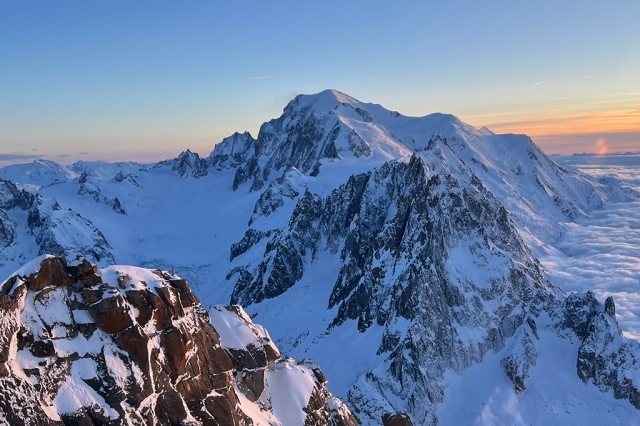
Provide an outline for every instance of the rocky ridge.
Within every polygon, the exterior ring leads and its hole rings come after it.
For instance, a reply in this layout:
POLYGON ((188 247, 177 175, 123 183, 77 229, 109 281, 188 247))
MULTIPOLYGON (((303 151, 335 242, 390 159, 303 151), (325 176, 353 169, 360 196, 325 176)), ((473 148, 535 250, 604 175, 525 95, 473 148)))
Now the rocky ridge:
POLYGON ((318 176, 323 163, 355 158, 360 163, 369 162, 373 168, 388 160, 399 159, 408 160, 413 153, 422 156, 428 163, 441 161, 431 148, 438 143, 445 144, 451 151, 456 162, 463 162, 506 207, 510 216, 520 229, 547 243, 552 243, 558 239, 564 229, 559 223, 573 220, 606 203, 638 198, 638 194, 629 188, 621 188, 614 182, 602 182, 556 164, 526 135, 497 135, 485 128, 477 129, 448 114, 435 113, 422 117, 408 117, 375 104, 363 103, 345 94, 330 89, 314 95, 299 95, 286 106, 281 117, 263 124, 256 140, 247 133, 233 135, 216 145, 208 160, 216 169, 235 168, 234 191, 249 182, 248 189, 255 192, 291 167, 311 176, 318 176))
MULTIPOLYGON (((387 163, 374 172, 352 176, 326 198, 307 191, 298 196, 286 228, 269 233, 250 228, 243 239, 232 247, 232 258, 236 266, 227 277, 236 280, 231 302, 250 305, 279 297, 302 280, 308 267, 324 251, 339 257, 342 266, 324 303, 333 316, 325 331, 328 335, 337 327, 355 327, 364 334, 374 325, 385 328, 377 353, 384 356, 384 367, 370 373, 348 393, 347 399, 362 422, 379 422, 380 411, 408 411, 419 424, 433 424, 436 404, 442 402, 444 371, 451 368, 459 372, 479 361, 488 350, 498 351, 540 304, 552 297, 557 290, 544 280, 538 263, 521 239, 502 206, 470 172, 465 176, 456 175, 444 165, 432 169, 417 155, 408 162, 387 163), (260 263, 243 266, 243 254, 256 247, 264 250, 260 263), (473 279, 478 274, 485 275, 485 280, 473 279), (406 400, 406 405, 388 402, 406 400)), ((433 149, 446 150, 445 146, 434 145, 433 149)))
POLYGON ((71 209, 63 209, 55 199, 45 199, 37 193, 30 192, 25 189, 20 189, 11 181, 0 180, 0 245, 4 248, 0 255, 0 266, 8 261, 26 263, 30 256, 35 256, 50 253, 73 255, 79 252, 83 252, 87 258, 94 262, 100 262, 104 264, 111 264, 116 262, 112 252, 112 248, 104 236, 90 221, 71 209), (33 240, 29 246, 30 250, 26 252, 20 247, 20 243, 26 243, 17 237, 22 234, 33 240))
POLYGON ((352 426, 357 424, 350 411, 326 389, 327 379, 316 364, 307 360, 283 359, 265 329, 253 324, 242 308, 235 306, 212 308, 210 317, 184 279, 164 271, 118 266, 99 269, 82 257, 67 262, 65 257, 44 256, 25 266, 0 286, 0 314, 3 326, 0 336, 0 419, 11 424, 28 423, 38 425, 86 424, 175 425, 276 425, 283 424, 352 426), (303 401, 297 407, 287 398, 292 395, 294 401, 303 401))
MULTIPOLYGON (((300 96, 289 104, 280 118, 264 125, 257 139, 244 140, 252 149, 233 159, 237 166, 233 189, 238 190, 246 183, 249 191, 258 191, 269 182, 257 201, 243 238, 230 247, 231 268, 225 278, 233 283, 232 303, 241 303, 257 314, 276 308, 278 301, 297 286, 324 285, 318 304, 326 303, 326 314, 330 319, 318 335, 300 328, 291 348, 304 348, 344 327, 375 336, 377 327, 384 329, 377 351, 382 363, 359 378, 346 394, 347 401, 362 424, 379 424, 381 412, 408 412, 416 424, 437 424, 436 408, 443 400, 446 370, 461 372, 482 360, 488 352, 499 353, 508 345, 512 347, 500 364, 517 393, 524 392, 529 372, 537 360, 537 318, 563 311, 564 293, 545 280, 539 263, 520 235, 534 230, 542 241, 553 241, 561 231, 557 223, 573 219, 602 204, 638 196, 629 189, 602 185, 594 180, 555 165, 526 136, 509 139, 521 160, 512 171, 499 161, 507 140, 484 129, 479 131, 450 116, 440 114, 412 119, 331 92, 307 97, 300 96), (337 184, 330 192, 305 177, 322 179, 321 165, 348 155, 359 158, 363 152, 349 149, 342 136, 347 127, 369 148, 363 157, 380 157, 381 138, 400 154, 401 159, 372 164, 370 171, 354 174, 337 184), (323 270, 327 257, 340 259, 328 263, 341 265, 330 285, 316 283, 309 271, 323 270), (364 127, 379 126, 376 137, 362 136, 364 127), (542 212, 532 222, 531 210, 542 212), (269 227, 269 223, 283 223, 281 227, 269 227), (410 129, 401 134, 400 124, 410 129), (281 177, 268 180, 276 171, 281 177)), ((627 399, 635 406, 633 374, 636 349, 630 340, 613 347, 626 347, 619 356, 607 342, 622 339, 619 330, 603 319, 595 323, 590 346, 605 345, 588 353, 599 353, 599 365, 609 365, 608 379, 603 382, 601 368, 590 367, 578 376, 599 386, 603 391, 624 387, 624 391, 615 392, 616 398, 627 399)), ((587 357, 583 348, 576 362, 579 370, 587 357)), ((566 325, 558 337, 566 339, 573 326, 566 325)), ((222 153, 231 150, 224 142, 216 148, 222 153)), ((548 327, 562 329, 559 319, 548 327)), ((300 317, 291 322, 314 321, 300 317)), ((228 157, 217 156, 219 165, 228 157)))

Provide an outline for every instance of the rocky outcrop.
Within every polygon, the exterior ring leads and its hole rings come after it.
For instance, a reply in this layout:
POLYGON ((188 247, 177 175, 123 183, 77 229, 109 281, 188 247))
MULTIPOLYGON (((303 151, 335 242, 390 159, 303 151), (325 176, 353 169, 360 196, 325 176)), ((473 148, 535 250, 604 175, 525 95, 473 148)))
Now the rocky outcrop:
POLYGON ((408 414, 404 413, 399 413, 395 414, 389 413, 385 413, 382 417, 382 422, 383 426, 414 426, 408 414))
POLYGON ((48 212, 45 204, 41 204, 42 200, 38 198, 39 202, 33 204, 29 210, 27 225, 29 232, 33 235, 38 246, 40 255, 47 253, 63 254, 72 257, 81 252, 91 261, 103 264, 112 264, 116 262, 113 253, 113 249, 102 233, 90 221, 71 209, 62 209, 56 201, 48 212))
POLYGON ((232 167, 236 167, 246 162, 252 154, 256 142, 249 132, 241 133, 236 133, 217 144, 207 160, 208 165, 219 170, 232 167))
POLYGON ((5 210, 11 210, 17 208, 21 210, 27 210, 35 202, 35 195, 23 189, 19 190, 15 184, 10 181, 0 179, 0 209, 5 210))
POLYGON ((253 222, 262 217, 267 217, 277 210, 284 206, 285 201, 294 200, 300 195, 301 188, 294 182, 295 177, 302 175, 297 169, 291 168, 283 173, 281 177, 274 179, 267 189, 260 196, 254 207, 253 213, 247 225, 252 226, 253 222))
MULTIPOLYGON (((634 408, 640 410, 640 344, 635 340, 623 337, 615 317, 615 304, 612 297, 608 297, 604 304, 597 300, 592 291, 584 293, 572 293, 565 297, 552 298, 540 306, 549 317, 544 328, 551 331, 561 339, 567 339, 577 346, 577 355, 575 359, 575 370, 579 378, 586 384, 597 386, 603 393, 611 392, 616 399, 628 400, 634 408)), ((500 362, 505 373, 512 383, 516 393, 520 393, 526 389, 530 370, 536 365, 541 350, 538 326, 534 315, 530 315, 519 328, 511 341, 509 349, 500 362)))
POLYGON ((36 203, 36 196, 33 194, 24 190, 19 190, 15 184, 9 181, 0 179, 0 247, 7 247, 11 245, 16 241, 17 233, 17 224, 7 215, 6 211, 17 209, 22 210, 27 210, 36 203))
MULTIPOLYGON (((114 182, 118 182, 118 183, 126 181, 130 183, 135 187, 139 187, 139 185, 137 181, 135 176, 130 173, 124 173, 123 171, 119 171, 113 179, 114 182)), ((145 169, 141 168, 140 171, 146 171, 145 169)))
POLYGON ((578 377, 586 383, 592 383, 604 392, 613 391, 614 398, 629 400, 636 409, 640 410, 640 345, 637 341, 623 337, 615 317, 615 304, 612 296, 606 299, 604 305, 597 300, 591 291, 583 294, 572 294, 565 301, 561 308, 559 316, 564 316, 564 320, 558 328, 560 332, 567 329, 572 330, 581 342, 576 363, 578 377))
POLYGON ((246 183, 251 182, 249 191, 261 190, 273 172, 281 172, 292 167, 304 174, 318 175, 323 160, 337 160, 347 153, 356 157, 367 157, 372 155, 372 151, 368 143, 353 129, 345 125, 332 110, 340 106, 350 109, 354 116, 367 121, 372 120, 368 112, 360 108, 355 108, 348 102, 340 102, 338 98, 347 96, 333 91, 326 91, 318 95, 318 99, 302 95, 298 96, 286 106, 281 117, 263 124, 256 140, 247 134, 236 134, 217 145, 208 161, 218 169, 237 167, 233 186, 234 192, 246 183), (267 157, 266 163, 259 165, 259 159, 262 155, 267 157))
POLYGON ((91 195, 95 202, 105 204, 111 207, 113 211, 119 214, 127 214, 117 197, 111 199, 103 195, 95 180, 91 177, 89 173, 85 171, 79 178, 80 187, 76 193, 81 196, 86 195, 91 195))
POLYGON ((529 373, 532 367, 536 365, 539 354, 535 344, 538 339, 537 326, 533 317, 528 317, 516 335, 512 342, 508 355, 501 359, 500 363, 506 375, 512 383, 517 394, 521 393, 526 389, 525 380, 529 377, 529 373))
MULTIPOLYGON (((21 246, 32 246, 34 242, 23 241, 24 237, 18 241, 18 234, 30 235, 34 238, 38 254, 50 253, 63 254, 75 256, 77 250, 84 252, 93 262, 110 263, 115 262, 111 247, 102 234, 90 221, 70 209, 63 209, 55 199, 46 200, 39 194, 34 194, 23 189, 19 190, 15 184, 9 181, 0 180, 0 247, 14 249, 0 252, 0 267, 8 260, 15 260, 25 257, 19 251, 21 246), (19 213, 25 211, 26 215, 19 213)), ((90 178, 88 174, 79 177, 87 183, 90 178)), ((119 202, 116 198, 114 206, 121 208, 119 202)))
POLYGON ((307 400, 298 407, 300 424, 355 426, 355 419, 348 409, 328 392, 324 375, 313 362, 283 359, 264 328, 253 324, 241 307, 217 307, 212 310, 213 327, 209 315, 184 280, 167 272, 128 267, 110 267, 100 270, 81 257, 69 262, 63 257, 43 257, 5 281, 0 288, 0 316, 3 326, 0 332, 0 419, 13 424, 60 425, 67 424, 98 425, 236 425, 283 424, 277 416, 294 408, 284 406, 290 393, 302 388, 306 394, 297 396, 296 401, 307 400), (290 380, 301 381, 293 388, 286 388, 290 380), (294 376, 281 380, 290 371, 294 376))
POLYGON ((190 150, 186 150, 179 155, 173 162, 172 170, 177 171, 180 177, 190 176, 196 179, 208 175, 208 169, 207 161, 203 159, 196 153, 191 152, 190 150))
POLYGON ((13 222, 4 211, 0 210, 0 247, 7 247, 14 243, 16 236, 16 232, 15 225, 13 222))

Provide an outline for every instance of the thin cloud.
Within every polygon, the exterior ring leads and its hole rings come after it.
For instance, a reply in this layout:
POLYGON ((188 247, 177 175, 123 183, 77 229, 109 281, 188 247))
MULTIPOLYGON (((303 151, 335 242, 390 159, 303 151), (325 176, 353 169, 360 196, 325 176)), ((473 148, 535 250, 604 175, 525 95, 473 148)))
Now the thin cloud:
POLYGON ((2 154, 0 152, 0 161, 26 160, 36 159, 40 157, 39 155, 18 153, 2 154))
POLYGON ((583 79, 588 79, 594 77, 594 75, 588 75, 583 77, 585 78, 583 79))
POLYGON ((536 83, 532 86, 534 87, 539 85, 543 83, 544 83, 544 81, 540 81, 536 83))

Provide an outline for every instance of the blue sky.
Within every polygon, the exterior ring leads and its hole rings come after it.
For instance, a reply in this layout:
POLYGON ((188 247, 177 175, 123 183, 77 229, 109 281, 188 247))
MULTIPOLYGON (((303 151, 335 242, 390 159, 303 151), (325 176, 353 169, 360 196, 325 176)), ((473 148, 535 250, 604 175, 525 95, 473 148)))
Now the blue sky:
POLYGON ((373 1, 275 2, 57 1, 0 2, 0 157, 27 160, 39 156, 69 162, 78 159, 130 159, 149 161, 175 156, 186 147, 207 155, 216 143, 235 131, 249 130, 255 136, 261 123, 279 115, 287 102, 298 93, 313 93, 332 87, 367 102, 374 102, 407 115, 423 115, 438 111, 451 113, 476 126, 486 125, 499 132, 524 132, 532 135, 547 152, 593 151, 604 144, 610 150, 640 148, 640 2, 636 1, 549 1, 529 2, 497 1, 403 2, 373 1))

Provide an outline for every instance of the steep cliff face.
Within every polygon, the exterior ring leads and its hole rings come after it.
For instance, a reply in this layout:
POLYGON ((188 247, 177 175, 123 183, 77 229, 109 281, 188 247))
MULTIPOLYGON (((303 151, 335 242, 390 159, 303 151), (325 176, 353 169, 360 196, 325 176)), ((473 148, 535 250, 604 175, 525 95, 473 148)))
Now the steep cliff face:
POLYGON ((3 283, 0 289, 0 314, 3 326, 0 336, 0 419, 12 424, 56 425, 60 424, 199 425, 356 425, 355 420, 349 410, 326 389, 326 378, 317 365, 310 361, 283 360, 264 328, 254 325, 241 307, 215 307, 211 319, 185 281, 164 271, 118 266, 99 270, 81 257, 69 262, 63 257, 41 257, 23 268, 3 283))
POLYGON ((258 191, 272 178, 274 172, 293 167, 305 174, 318 175, 323 162, 350 158, 391 159, 410 155, 408 148, 390 139, 383 142, 384 146, 377 146, 390 132, 378 129, 366 129, 366 125, 372 121, 371 115, 359 106, 359 102, 347 95, 334 91, 326 91, 314 96, 298 96, 286 106, 281 117, 262 124, 257 140, 246 134, 233 136, 224 140, 216 146, 210 157, 210 163, 218 168, 237 167, 233 184, 234 192, 249 181, 249 191, 258 191), (364 134, 375 137, 373 141, 367 141, 357 131, 365 124, 364 134))
MULTIPOLYGON (((410 411, 419 424, 433 421, 434 406, 442 401, 444 371, 449 368, 459 371, 481 360, 487 350, 499 350, 535 307, 554 294, 555 289, 543 279, 538 262, 523 243, 501 204, 464 165, 429 167, 421 157, 415 156, 407 163, 391 162, 372 172, 352 176, 325 198, 307 190, 299 196, 285 229, 266 232, 251 228, 232 249, 234 263, 241 265, 231 270, 228 278, 236 280, 231 302, 248 305, 279 297, 300 282, 314 262, 325 255, 339 257, 340 268, 325 303, 332 317, 323 332, 330 334, 342 326, 365 334, 374 324, 384 329, 377 353, 384 358, 381 368, 368 374, 363 383, 350 390, 348 398, 358 415, 371 421, 379 420, 380 405, 373 393, 388 401, 406 401, 387 406, 390 411, 410 411), (251 250, 265 250, 260 262, 243 265, 244 259, 261 259, 258 254, 242 256, 251 250)), ((266 211, 267 200, 261 197, 254 212, 266 211)), ((432 149, 444 152, 447 146, 435 144, 432 149)), ((277 199, 271 206, 276 211, 280 203, 277 199)))
POLYGON ((560 331, 569 330, 574 332, 580 343, 576 364, 578 377, 585 383, 592 383, 604 392, 612 391, 616 399, 628 400, 636 409, 640 411, 640 345, 636 340, 626 339, 622 335, 615 316, 615 303, 612 297, 606 298, 604 305, 597 300, 592 292, 581 294, 572 293, 556 311, 561 321, 556 328, 560 331))
MULTIPOLYGON (((306 139, 288 139, 289 129, 303 117, 314 117, 304 125, 321 126, 336 120, 360 136, 370 149, 369 157, 360 158, 335 139, 338 156, 319 158, 319 173, 273 147, 257 156, 273 172, 280 165, 284 171, 260 195, 243 238, 230 246, 231 267, 226 277, 233 284, 232 303, 241 303, 269 324, 280 324, 276 315, 286 315, 290 321, 277 327, 287 351, 311 354, 321 360, 334 358, 319 347, 346 335, 375 347, 375 354, 349 354, 341 361, 362 374, 341 391, 362 423, 379 424, 382 413, 407 412, 417 424, 437 424, 437 406, 444 401, 446 371, 460 372, 482 361, 487 353, 502 353, 501 367, 517 394, 524 392, 540 353, 537 332, 539 315, 553 315, 566 296, 544 278, 539 262, 520 236, 536 232, 541 241, 552 241, 561 231, 560 221, 573 219, 607 201, 634 196, 633 191, 604 186, 582 175, 562 169, 546 157, 528 138, 510 135, 500 136, 464 124, 454 117, 440 114, 413 119, 349 99, 341 103, 340 94, 327 93, 295 99, 284 111, 279 142, 292 151, 307 144, 306 139), (338 160, 342 160, 367 171, 340 178, 338 160), (314 304, 308 311, 279 308, 282 303, 314 304), (384 147, 400 159, 384 162, 384 147), (521 158, 513 167, 505 165, 513 157, 521 158)), ((623 374, 632 363, 631 348, 623 361, 613 362, 615 374, 623 374)), ((619 398, 633 400, 632 384, 619 398)), ((316 147, 327 145, 318 135, 316 147)), ((558 322, 543 325, 554 330, 558 322)), ((589 354, 575 360, 581 365, 589 354)))

